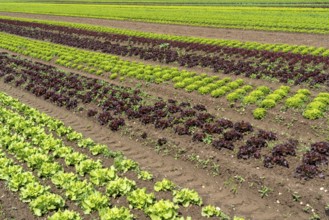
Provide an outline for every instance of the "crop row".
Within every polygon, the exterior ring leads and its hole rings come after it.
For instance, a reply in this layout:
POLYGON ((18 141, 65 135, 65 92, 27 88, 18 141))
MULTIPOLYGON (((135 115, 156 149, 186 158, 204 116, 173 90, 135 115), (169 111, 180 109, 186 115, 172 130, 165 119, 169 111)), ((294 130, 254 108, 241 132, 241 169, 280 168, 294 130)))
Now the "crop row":
MULTIPOLYGON (((114 79, 119 77, 121 81, 127 77, 131 77, 140 80, 158 83, 162 83, 170 81, 174 83, 175 88, 183 88, 188 92, 197 91, 201 94, 210 94, 214 97, 221 97, 225 95, 229 102, 237 102, 243 99, 243 96, 253 92, 251 85, 244 85, 242 80, 231 81, 229 78, 220 79, 216 76, 208 76, 205 74, 197 74, 193 72, 183 71, 173 68, 146 65, 141 63, 124 61, 117 57, 104 54, 86 51, 44 42, 29 40, 19 37, 13 35, 1 34, 3 40, 0 44, 0 48, 2 48, 32 57, 42 59, 48 61, 53 59, 58 64, 71 68, 88 72, 94 74, 101 75, 107 72, 111 72, 110 78, 114 79)), ((320 117, 324 114, 317 114, 317 116, 308 118, 315 119, 320 117)), ((281 95, 281 99, 285 97, 281 95)), ((309 103, 306 100, 305 104, 309 103)))
MULTIPOLYGON (((190 136, 193 141, 211 144, 214 148, 219 150, 223 149, 232 150, 236 149, 236 145, 239 145, 237 156, 240 159, 246 159, 253 158, 260 159, 262 156, 261 151, 273 141, 278 141, 276 134, 262 130, 255 132, 255 128, 250 123, 242 121, 236 123, 224 118, 217 118, 207 112, 205 107, 201 105, 191 106, 188 102, 177 103, 177 101, 171 99, 166 101, 158 98, 150 97, 140 91, 112 85, 100 80, 91 79, 86 77, 75 74, 70 74, 58 71, 53 67, 38 63, 34 63, 14 58, 9 59, 7 56, 7 62, 11 64, 15 63, 16 69, 6 69, 9 73, 4 79, 31 92, 37 96, 51 101, 60 106, 66 106, 67 109, 72 109, 71 102, 75 103, 74 109, 78 109, 83 112, 87 116, 97 120, 101 125, 109 127, 114 131, 125 125, 127 121, 137 121, 143 125, 152 124, 157 130, 170 129, 179 136, 190 136), (93 104, 91 109, 86 106, 93 104)), ((267 95, 265 100, 270 100, 287 91, 286 86, 275 91, 273 95, 267 95)), ((289 167, 288 161, 284 158, 280 157, 281 158, 271 162, 271 164, 277 164, 289 167)), ((256 94, 265 94, 269 91, 264 87, 259 87, 256 94)), ((306 95, 308 90, 300 90, 298 94, 306 95)), ((167 139, 159 140, 159 145, 166 144, 167 139)), ((141 138, 146 138, 148 133, 144 133, 141 138)), ((2 65, 8 67, 3 61, 2 65)), ((263 164, 267 167, 271 166, 263 164)))
POLYGON ((218 7, 214 6, 210 7, 198 6, 189 7, 187 6, 158 6, 141 6, 127 5, 123 7, 120 5, 99 5, 75 4, 68 8, 66 4, 44 4, 31 3, 28 8, 23 3, 13 3, 15 4, 2 3, 2 10, 10 12, 23 12, 41 14, 48 14, 70 16, 101 18, 122 20, 125 19, 148 22, 176 24, 230 28, 278 31, 303 32, 308 33, 320 33, 324 34, 329 32, 327 19, 328 15, 328 10, 319 8, 302 8, 248 7, 218 7))
POLYGON ((144 60, 151 60, 163 63, 176 63, 182 66, 190 67, 200 66, 204 68, 210 68, 215 72, 221 71, 225 74, 230 74, 241 75, 253 78, 278 78, 282 83, 292 82, 296 84, 306 83, 310 83, 311 85, 328 84, 328 80, 329 59, 324 57, 286 53, 281 53, 265 51, 226 47, 192 43, 184 43, 176 41, 163 41, 144 38, 130 37, 125 35, 111 34, 66 27, 21 21, 8 20, 0 19, 0 30, 8 33, 70 46, 123 56, 134 56, 144 60), (206 54, 198 54, 201 51, 206 54))
MULTIPOLYGON (((107 146, 94 143, 91 139, 84 139, 82 135, 65 126, 62 122, 53 119, 13 99, 1 92, 0 99, 2 104, 0 121, 2 122, 1 133, 2 148, 19 161, 24 161, 31 170, 37 173, 38 177, 49 179, 57 188, 62 189, 66 199, 76 202, 87 215, 97 211, 101 219, 133 219, 129 209, 124 207, 119 208, 110 206, 109 197, 117 198, 125 195, 131 208, 144 211, 152 219, 178 219, 178 204, 187 207, 193 205, 202 205, 202 201, 198 194, 193 190, 179 188, 172 182, 165 179, 154 184, 154 191, 168 191, 173 193, 173 202, 166 200, 156 200, 153 193, 146 193, 146 188, 138 188, 134 181, 122 176, 126 171, 133 170, 137 172, 139 178, 147 181, 153 179, 152 174, 141 170, 136 162, 125 158, 121 153, 110 151, 107 146), (76 143, 79 148, 91 150, 92 155, 103 154, 105 158, 114 157, 114 165, 108 168, 103 166, 101 160, 93 160, 83 153, 75 152, 73 148, 63 143, 64 138, 69 139, 71 144, 76 143), (75 167, 75 172, 68 172, 64 171, 70 166, 75 167), (57 162, 58 158, 64 159, 66 167, 57 162), (105 187, 106 195, 99 191, 100 187, 105 187), (46 133, 48 129, 58 135, 59 139, 51 133, 46 133), (14 112, 16 108, 20 113, 14 112), (89 178, 85 178, 88 173, 89 178)), ((0 172, 3 180, 8 180, 13 191, 18 191, 23 195, 22 200, 29 203, 35 215, 40 216, 52 210, 58 210, 51 219, 80 219, 78 213, 59 210, 63 208, 65 203, 62 197, 49 193, 48 188, 34 181, 36 179, 31 172, 20 174, 22 169, 16 166, 11 169, 12 159, 1 158, 8 166, 1 166, 0 172)), ((204 206, 202 212, 202 216, 217 216, 224 219, 230 218, 213 206, 204 206)))
MULTIPOLYGON (((223 0, 219 3, 218 0, 207 0, 203 1, 197 0, 128 0, 124 2, 121 2, 117 0, 98 0, 97 4, 98 3, 107 3, 124 5, 128 4, 129 5, 133 4, 134 5, 193 5, 201 5, 205 6, 209 5, 212 6, 217 5, 221 6, 226 5, 230 5, 237 6, 235 5, 243 6, 241 5, 250 6, 269 6, 267 5, 274 6, 297 7, 319 7, 328 5, 328 0, 314 0, 311 2, 307 0, 273 0, 270 4, 265 0, 223 0)), ((94 3, 93 0, 71 0, 70 3, 94 3)), ((54 3, 58 3, 58 0, 47 1, 54 3)), ((14 2, 24 2, 24 0, 18 0, 14 2)), ((41 0, 37 0, 33 2, 44 2, 41 0)), ((10 0, 3 0, 3 2, 10 2, 10 0)))

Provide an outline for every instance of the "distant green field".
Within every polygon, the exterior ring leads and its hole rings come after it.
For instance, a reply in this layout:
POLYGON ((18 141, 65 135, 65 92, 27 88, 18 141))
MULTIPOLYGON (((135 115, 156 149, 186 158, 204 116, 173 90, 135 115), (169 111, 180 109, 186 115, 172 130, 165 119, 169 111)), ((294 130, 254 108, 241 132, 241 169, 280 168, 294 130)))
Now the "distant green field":
POLYGON ((329 9, 323 8, 294 8, 272 7, 262 8, 264 7, 250 7, 204 6, 151 6, 109 5, 70 4, 22 3, 2 3, 0 6, 0 11, 33 13, 72 16, 102 18, 106 19, 129 20, 160 23, 177 24, 214 27, 263 30, 297 32, 329 34, 329 9))
POLYGON ((0 0, 0 4, 2 2, 12 3, 14 2, 18 3, 22 2, 37 3, 81 3, 104 4, 138 4, 171 5, 240 5, 253 6, 251 5, 266 6, 310 6, 314 7, 329 6, 329 0, 269 0, 122 0, 124 1, 116 0, 0 0))

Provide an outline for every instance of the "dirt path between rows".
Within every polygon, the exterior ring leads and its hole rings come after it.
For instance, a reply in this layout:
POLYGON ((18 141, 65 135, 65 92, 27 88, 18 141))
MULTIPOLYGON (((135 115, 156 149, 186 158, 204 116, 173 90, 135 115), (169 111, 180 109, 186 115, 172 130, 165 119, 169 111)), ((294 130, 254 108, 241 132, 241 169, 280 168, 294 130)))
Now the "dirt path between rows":
POLYGON ((312 46, 329 48, 329 36, 327 35, 315 34, 293 33, 261 31, 249 30, 227 29, 204 27, 162 24, 128 21, 111 20, 105 19, 87 18, 63 16, 47 15, 9 12, 0 12, 0 15, 5 16, 10 16, 24 18, 51 20, 70 22, 82 23, 105 26, 120 28, 157 33, 199 37, 223 39, 231 39, 243 41, 253 41, 263 43, 280 43, 312 46))

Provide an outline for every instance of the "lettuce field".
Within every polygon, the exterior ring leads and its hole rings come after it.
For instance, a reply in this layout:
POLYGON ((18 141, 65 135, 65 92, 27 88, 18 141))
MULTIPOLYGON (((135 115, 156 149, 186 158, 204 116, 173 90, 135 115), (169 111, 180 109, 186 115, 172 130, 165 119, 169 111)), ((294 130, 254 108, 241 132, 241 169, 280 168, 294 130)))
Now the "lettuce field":
POLYGON ((135 220, 139 219, 164 220, 218 219, 222 220, 329 219, 329 39, 328 0, 319 1, 215 0, 199 1, 159 0, 125 1, 103 0, 95 2, 91 0, 71 1, 48 0, 14 1, 0 0, 0 219, 35 220, 135 220))

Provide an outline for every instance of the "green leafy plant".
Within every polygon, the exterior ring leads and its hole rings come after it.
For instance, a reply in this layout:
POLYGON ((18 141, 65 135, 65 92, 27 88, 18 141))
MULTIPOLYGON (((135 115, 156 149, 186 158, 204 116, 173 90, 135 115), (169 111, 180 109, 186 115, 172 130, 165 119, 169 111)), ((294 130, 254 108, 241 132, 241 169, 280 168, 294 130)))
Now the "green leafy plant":
POLYGON ((65 155, 65 164, 69 166, 70 165, 74 165, 78 164, 82 161, 83 161, 88 158, 87 157, 86 155, 78 152, 75 152, 65 155))
POLYGON ((317 109, 324 112, 325 110, 326 112, 327 105, 326 103, 319 101, 313 101, 307 105, 306 109, 317 109))
POLYGON ((65 147, 59 146, 61 147, 58 147, 54 150, 52 155, 55 157, 58 157, 63 158, 68 155, 72 154, 73 149, 69 147, 65 147))
POLYGON ((313 99, 313 101, 309 103, 306 107, 306 109, 303 113, 303 116, 308 119, 313 120, 323 117, 325 112, 328 110, 329 102, 329 93, 319 93, 317 97, 313 99))
POLYGON ((20 195, 20 199, 24 202, 31 202, 32 200, 45 193, 50 189, 50 187, 46 187, 37 182, 32 182, 21 188, 20 195))
POLYGON ((226 99, 230 102, 234 102, 242 98, 242 95, 241 94, 236 92, 233 92, 229 94, 226 96, 226 99))
POLYGON ((174 219, 176 218, 178 214, 177 209, 178 211, 179 206, 175 204, 168 200, 160 200, 146 209, 146 212, 151 219, 152 220, 169 220, 174 219))
POLYGON ((200 86, 194 83, 192 84, 191 84, 185 87, 185 91, 190 92, 197 90, 201 87, 200 86))
POLYGON ((97 191, 96 191, 94 192, 93 192, 88 195, 82 200, 81 205, 83 209, 85 214, 89 214, 93 211, 96 210, 101 210, 106 207, 108 206, 109 202, 108 197, 104 195, 97 191))
POLYGON ((29 204, 30 207, 33 212, 36 216, 41 216, 49 211, 58 210, 56 209, 63 208, 65 204, 65 203, 64 199, 60 196, 55 194, 50 193, 46 193, 42 195, 41 195, 34 200, 32 200, 29 204))
POLYGON ((33 169, 40 169, 43 163, 51 161, 51 158, 47 155, 40 153, 36 153, 36 154, 29 156, 31 157, 26 158, 26 160, 28 167, 32 168, 33 169))
POLYGON ((302 94, 306 96, 312 95, 311 94, 311 92, 307 89, 299 89, 297 92, 297 94, 302 94))
POLYGON ((115 179, 119 177, 116 174, 116 169, 112 166, 109 168, 101 168, 92 170, 89 174, 90 176, 90 181, 94 184, 98 186, 102 186, 106 184, 106 183, 115 179))
POLYGON ((310 220, 321 220, 320 216, 316 213, 312 213, 312 217, 311 215, 310 220))
POLYGON ((66 189, 65 194, 66 197, 73 201, 81 201, 81 200, 92 192, 94 191, 93 186, 85 180, 86 181, 78 181, 70 182, 64 187, 65 186, 61 186, 65 189, 66 189))
POLYGON ((105 154, 109 151, 107 146, 105 145, 97 144, 95 145, 91 147, 90 148, 90 152, 93 153, 91 154, 95 156, 101 154, 105 154))
POLYGON ((155 197, 153 193, 146 194, 146 188, 141 188, 143 189, 137 189, 131 192, 127 197, 127 199, 132 209, 133 208, 144 210, 145 209, 154 203, 155 199, 155 197))
POLYGON ((237 81, 230 82, 227 84, 227 88, 228 87, 231 89, 236 89, 243 84, 243 80, 242 79, 242 84, 240 80, 235 80, 237 81))
POLYGON ((69 141, 78 141, 82 139, 83 137, 83 135, 82 134, 75 131, 71 131, 73 132, 68 133, 66 136, 69 141))
POLYGON ((83 176, 87 173, 88 173, 93 170, 96 169, 102 168, 102 164, 100 160, 95 161, 90 159, 87 159, 80 162, 80 163, 75 165, 76 170, 79 175, 83 176))
POLYGON ((310 109, 307 109, 303 112, 303 116, 308 119, 313 120, 321 118, 324 116, 323 112, 321 110, 314 108, 310 109))
POLYGON ((187 207, 191 204, 198 205, 198 206, 202 205, 202 200, 201 198, 196 191, 185 188, 182 189, 178 191, 174 190, 173 193, 173 202, 179 204, 184 205, 182 206, 187 207))
POLYGON ((133 218, 133 214, 130 213, 130 210, 124 207, 116 208, 118 207, 108 208, 108 207, 103 209, 99 211, 100 219, 103 220, 132 220, 133 218))
POLYGON ((291 108, 298 108, 303 106, 304 105, 305 95, 302 95, 298 96, 294 96, 287 99, 285 103, 285 106, 291 108))
POLYGON ((113 73, 110 75, 110 79, 113 79, 111 80, 118 78, 118 74, 117 73, 113 73))
POLYGON ((203 86, 199 88, 198 91, 199 93, 203 95, 208 94, 213 90, 213 88, 209 86, 203 86))
POLYGON ((242 101, 244 104, 255 104, 258 100, 259 99, 255 96, 247 95, 249 96, 245 96, 242 101))
POLYGON ((202 208, 202 213, 200 214, 204 217, 212 217, 216 216, 218 217, 220 213, 220 210, 215 207, 216 206, 209 205, 207 206, 206 206, 202 208))
POLYGON ((39 168, 37 173, 39 177, 50 177, 52 176, 63 169, 61 165, 57 162, 51 162, 53 163, 48 162, 47 163, 43 163, 41 167, 39 168))
POLYGON ((117 179, 112 181, 108 183, 106 187, 106 191, 109 196, 115 197, 119 196, 126 195, 134 189, 135 189, 136 184, 135 181, 127 179, 128 178, 117 178, 117 179))
POLYGON ((260 192, 261 198, 267 197, 268 196, 271 191, 272 193, 272 189, 270 189, 270 188, 266 186, 262 186, 260 190, 258 190, 259 194, 260 192))
POLYGON ((12 175, 8 182, 8 187, 10 190, 15 192, 19 190, 23 187, 30 183, 34 183, 36 180, 34 176, 31 172, 24 172, 20 173, 16 173, 12 175))
POLYGON ((51 177, 51 179, 52 183, 58 187, 63 188, 67 188, 70 183, 75 182, 78 180, 78 176, 74 173, 67 173, 60 171, 51 177))
POLYGON ((277 102, 271 99, 264 99, 260 104, 261 107, 268 109, 275 107, 276 103, 277 102))
POLYGON ((245 220, 245 218, 241 217, 234 216, 233 219, 234 220, 245 220))
POLYGON ((224 213, 218 208, 214 206, 210 205, 203 207, 202 210, 201 215, 204 217, 220 217, 221 220, 230 220, 230 217, 228 216, 224 213))
POLYGON ((256 90, 259 91, 260 91, 264 94, 262 95, 266 94, 269 94, 271 90, 270 89, 269 87, 265 86, 259 86, 259 88, 258 86, 256 90))
POLYGON ((173 190, 176 186, 173 182, 169 180, 164 178, 162 181, 156 182, 154 186, 154 190, 158 192, 159 191, 169 191, 173 190))
POLYGON ((138 179, 147 180, 152 180, 153 178, 153 176, 150 172, 146 171, 141 171, 139 172, 138 173, 138 179))
POLYGON ((263 119, 266 115, 266 109, 264 108, 257 108, 253 111, 253 115, 255 119, 263 119))
POLYGON ((22 167, 17 165, 9 165, 11 166, 4 167, 0 169, 0 178, 1 180, 5 180, 8 181, 11 177, 11 176, 15 174, 22 173, 22 167))
POLYGON ((214 97, 219 97, 225 95, 227 92, 225 89, 221 88, 214 90, 211 92, 211 96, 214 97))
POLYGON ((84 148, 89 148, 95 145, 94 141, 92 139, 88 138, 87 139, 83 139, 79 140, 78 145, 79 147, 84 148))
POLYGON ((72 211, 67 210, 61 211, 62 210, 55 212, 52 216, 48 217, 48 220, 82 220, 82 219, 79 214, 79 213, 72 211))
POLYGON ((267 97, 266 95, 266 99, 270 100, 274 100, 272 101, 277 102, 283 98, 283 96, 279 94, 277 94, 271 93, 273 94, 269 94, 267 97))
POLYGON ((292 194, 292 197, 295 202, 299 202, 301 198, 301 196, 296 192, 292 194))
POLYGON ((122 157, 117 157, 114 162, 115 166, 119 172, 120 171, 121 171, 125 173, 126 172, 130 170, 134 170, 138 168, 138 164, 134 161, 130 159, 126 159, 122 157))

